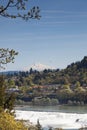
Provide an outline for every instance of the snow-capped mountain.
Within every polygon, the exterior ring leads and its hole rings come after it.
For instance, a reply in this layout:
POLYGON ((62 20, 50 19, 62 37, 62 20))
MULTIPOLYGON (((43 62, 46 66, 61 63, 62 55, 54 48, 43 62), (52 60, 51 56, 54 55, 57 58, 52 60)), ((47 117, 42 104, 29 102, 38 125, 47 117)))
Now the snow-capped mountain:
POLYGON ((54 69, 54 68, 40 63, 36 63, 38 64, 34 64, 28 67, 26 67, 25 66, 24 71, 28 71, 32 68, 34 70, 43 71, 45 69, 54 69))

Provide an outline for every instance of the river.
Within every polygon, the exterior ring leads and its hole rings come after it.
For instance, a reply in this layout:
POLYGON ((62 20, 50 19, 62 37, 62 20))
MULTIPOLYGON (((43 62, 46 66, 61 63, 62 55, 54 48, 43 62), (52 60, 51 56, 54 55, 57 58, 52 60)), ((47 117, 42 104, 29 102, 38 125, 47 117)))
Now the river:
POLYGON ((81 128, 82 127, 86 127, 87 125, 87 106, 43 106, 45 107, 41 106, 17 106, 16 108, 15 106, 16 113, 16 117, 17 119, 30 120, 33 124, 37 124, 37 120, 39 119, 40 123, 42 126, 42 127, 47 128, 51 127, 56 128, 70 129, 74 130, 77 129, 81 128))

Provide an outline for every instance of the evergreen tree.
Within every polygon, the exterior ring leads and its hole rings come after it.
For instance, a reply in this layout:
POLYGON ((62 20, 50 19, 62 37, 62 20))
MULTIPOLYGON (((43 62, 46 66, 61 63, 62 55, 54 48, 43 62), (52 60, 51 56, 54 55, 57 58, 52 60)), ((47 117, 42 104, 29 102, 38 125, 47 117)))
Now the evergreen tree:
MULTIPOLYGON (((14 94, 12 93, 10 94, 6 92, 7 87, 8 88, 5 84, 5 77, 2 75, 0 75, 0 107, 5 110, 6 109, 8 109, 10 112, 13 108, 14 102, 15 101, 14 94)), ((12 49, 12 50, 1 48, 0 51, 0 69, 6 68, 4 66, 4 64, 7 64, 11 62, 13 63, 14 61, 15 56, 19 53, 18 52, 14 52, 16 51, 12 49)))
POLYGON ((5 99, 5 90, 4 81, 4 77, 0 75, 0 107, 4 109, 5 99))

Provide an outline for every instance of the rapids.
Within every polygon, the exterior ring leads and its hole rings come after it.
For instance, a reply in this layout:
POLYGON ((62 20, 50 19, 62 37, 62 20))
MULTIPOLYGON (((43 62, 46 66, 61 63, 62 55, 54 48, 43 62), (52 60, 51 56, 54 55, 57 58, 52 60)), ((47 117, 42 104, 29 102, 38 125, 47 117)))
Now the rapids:
POLYGON ((46 109, 42 108, 44 109, 37 109, 37 110, 35 109, 31 110, 30 108, 28 111, 28 107, 26 110, 26 107, 22 107, 24 108, 14 110, 16 111, 16 119, 19 119, 28 120, 34 124, 37 124, 37 120, 39 119, 39 121, 42 126, 43 127, 47 128, 51 127, 56 128, 71 129, 76 129, 87 126, 87 114, 85 113, 73 112, 65 112, 64 110, 64 113, 62 109, 61 112, 59 109, 58 111, 51 109, 53 110, 48 111, 48 109, 44 108, 46 109))

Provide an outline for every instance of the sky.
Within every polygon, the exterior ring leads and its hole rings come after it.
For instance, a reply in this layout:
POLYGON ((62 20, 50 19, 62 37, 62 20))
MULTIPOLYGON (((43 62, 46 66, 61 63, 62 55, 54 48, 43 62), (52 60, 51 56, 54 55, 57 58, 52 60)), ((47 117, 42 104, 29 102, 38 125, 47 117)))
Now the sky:
MULTIPOLYGON (((6 48, 13 49, 18 52, 19 52, 18 56, 15 57, 15 62, 14 64, 10 63, 11 64, 6 65, 6 70, 21 70, 26 67, 33 65, 31 64, 39 63, 56 68, 62 69, 68 67, 66 66, 70 64, 73 62, 79 61, 83 59, 84 56, 87 56, 87 0, 29 0, 26 11, 33 6, 39 6, 40 10, 40 14, 41 16, 40 20, 37 20, 31 19, 27 22, 23 20, 19 19, 14 19, 16 20, 5 18, 4 18, 0 16, 0 47, 2 48, 6 48)), ((15 12, 15 10, 10 9, 10 12, 15 12)))

